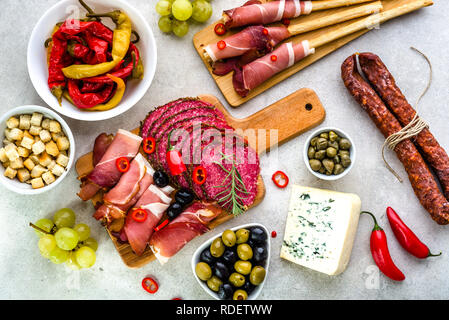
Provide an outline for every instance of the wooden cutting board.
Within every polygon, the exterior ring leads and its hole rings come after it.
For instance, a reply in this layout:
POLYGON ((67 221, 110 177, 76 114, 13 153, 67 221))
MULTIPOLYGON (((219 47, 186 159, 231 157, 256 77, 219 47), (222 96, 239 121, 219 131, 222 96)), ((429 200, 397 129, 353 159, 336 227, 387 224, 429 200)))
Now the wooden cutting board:
MULTIPOLYGON (((369 29, 363 30, 329 43, 316 49, 315 54, 309 56, 268 80, 261 85, 250 92, 247 97, 243 98, 236 93, 233 87, 232 78, 232 72, 224 76, 220 76, 214 75, 210 64, 203 55, 203 47, 208 44, 215 43, 235 32, 229 32, 222 36, 215 35, 214 28, 217 22, 207 27, 196 34, 193 39, 193 44, 208 70, 227 101, 232 107, 237 107, 269 89, 285 79, 291 76, 353 40, 370 31, 369 29)), ((358 18, 350 21, 327 27, 295 36, 286 40, 298 43, 304 40, 312 40, 327 33, 332 32, 362 18, 358 18)), ((292 20, 295 24, 307 23, 315 19, 319 19, 328 14, 344 10, 344 8, 339 8, 322 11, 318 11, 292 20)), ((407 3, 412 3, 419 0, 382 0, 383 12, 407 3)), ((336 66, 335 73, 339 71, 336 66)))
MULTIPOLYGON (((289 96, 254 114, 244 119, 238 119, 233 117, 220 102, 216 97, 209 95, 200 96, 199 98, 212 104, 218 108, 224 115, 228 123, 237 130, 244 130, 253 129, 256 135, 256 139, 252 143, 250 138, 248 141, 260 155, 267 151, 277 143, 279 145, 320 124, 325 119, 325 111, 319 99, 313 90, 309 89, 300 89, 289 96), (272 135, 277 136, 277 141, 274 140, 272 135)), ((121 244, 109 233, 110 236, 116 248, 124 263, 131 268, 138 268, 156 259, 151 250, 147 248, 142 256, 137 256, 132 250, 129 244, 121 244)), ((76 165, 76 170, 79 176, 87 175, 93 168, 92 161, 92 152, 78 158, 76 165)), ((259 175, 258 188, 258 192, 255 200, 251 208, 257 205, 263 200, 265 193, 265 188, 263 180, 259 175)), ((233 218, 233 216, 224 211, 215 220, 210 223, 209 227, 213 228, 233 218)), ((94 205, 102 199, 102 194, 98 193, 92 200, 94 205)), ((139 130, 137 127, 131 132, 138 134, 139 130)))

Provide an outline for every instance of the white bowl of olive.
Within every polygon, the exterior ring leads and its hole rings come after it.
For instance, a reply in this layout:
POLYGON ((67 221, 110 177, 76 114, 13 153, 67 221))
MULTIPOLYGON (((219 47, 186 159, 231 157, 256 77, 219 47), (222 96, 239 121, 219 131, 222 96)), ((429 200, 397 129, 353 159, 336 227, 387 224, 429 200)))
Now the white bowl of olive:
POLYGON ((306 141, 304 148, 304 161, 309 171, 318 178, 325 180, 336 180, 345 176, 353 167, 356 157, 356 150, 353 141, 346 133, 341 130, 336 128, 327 127, 319 129, 312 133, 306 141))
POLYGON ((269 265, 270 253, 270 244, 269 233, 265 226, 255 223, 243 225, 226 230, 221 234, 213 237, 201 245, 195 252, 192 258, 192 267, 193 273, 198 282, 205 291, 212 297, 218 300, 255 300, 260 293, 266 280, 269 265))

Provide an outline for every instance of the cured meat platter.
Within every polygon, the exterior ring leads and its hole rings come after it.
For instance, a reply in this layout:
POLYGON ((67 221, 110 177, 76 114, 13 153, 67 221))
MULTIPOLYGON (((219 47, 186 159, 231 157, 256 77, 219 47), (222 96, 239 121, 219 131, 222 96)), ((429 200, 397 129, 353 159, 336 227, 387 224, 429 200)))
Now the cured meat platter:
MULTIPOLYGON (((305 58, 286 69, 275 75, 254 89, 245 97, 240 96, 234 89, 232 72, 222 76, 215 75, 211 65, 204 53, 204 47, 209 44, 217 42, 224 38, 214 33, 215 23, 207 27, 196 34, 193 39, 194 46, 224 97, 231 106, 237 107, 257 96, 289 77, 338 49, 371 30, 367 28, 357 31, 345 36, 339 37, 338 34, 345 34, 348 26, 358 22, 363 23, 364 19, 368 19, 371 17, 362 17, 297 35, 288 40, 296 44, 306 40, 316 44, 315 53, 305 58), (325 39, 337 39, 330 42, 325 39)), ((419 0, 382 0, 383 11, 386 15, 393 14, 384 21, 417 9, 421 7, 431 5, 433 1, 419 0)), ((305 26, 325 18, 330 15, 334 14, 343 13, 348 8, 339 8, 322 11, 318 11, 292 20, 292 24, 305 26)), ((225 35, 228 36, 236 32, 232 30, 225 35)), ((368 27, 371 24, 367 22, 368 27)))
MULTIPOLYGON (((258 112, 244 119, 238 119, 233 117, 220 102, 215 96, 205 95, 198 97, 202 100, 208 102, 213 105, 223 113, 228 123, 237 130, 255 129, 256 135, 256 139, 252 142, 248 141, 259 154, 263 154, 272 148, 274 139, 270 139, 270 133, 277 129, 277 145, 284 143, 304 132, 322 123, 325 117, 325 111, 318 97, 313 90, 305 88, 299 90, 258 112), (273 118, 273 113, 278 116, 273 118)), ((156 259, 151 250, 147 248, 141 256, 135 254, 128 243, 123 244, 117 241, 116 238, 109 233, 110 236, 116 248, 124 263, 131 268, 139 268, 156 259)), ((93 169, 92 160, 92 152, 79 158, 76 163, 76 170, 79 176, 83 176, 89 173, 93 169)), ((231 219, 233 216, 224 211, 207 226, 213 228, 231 219)), ((258 190, 256 198, 251 208, 260 203, 263 199, 265 194, 265 187, 261 176, 259 176, 258 190)), ((94 205, 102 200, 102 196, 99 192, 92 200, 94 205)), ((138 134, 139 130, 137 127, 131 132, 138 134)))

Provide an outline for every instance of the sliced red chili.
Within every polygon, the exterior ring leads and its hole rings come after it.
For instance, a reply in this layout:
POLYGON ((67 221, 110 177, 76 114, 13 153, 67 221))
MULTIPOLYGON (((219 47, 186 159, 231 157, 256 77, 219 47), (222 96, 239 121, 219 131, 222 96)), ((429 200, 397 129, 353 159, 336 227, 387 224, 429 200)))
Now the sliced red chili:
POLYGON ((277 232, 276 231, 272 231, 271 236, 273 237, 271 238, 276 238, 277 234, 277 232))
POLYGON ((214 30, 217 35, 224 35, 227 31, 227 30, 224 24, 222 23, 218 23, 217 25, 216 23, 214 30))
POLYGON ((268 29, 264 28, 262 31, 264 35, 268 35, 269 33, 268 29))
POLYGON ((176 297, 176 298, 171 299, 173 300, 182 300, 182 298, 176 297))
POLYGON ((159 287, 157 282, 152 278, 151 277, 147 277, 142 280, 142 285, 143 289, 149 293, 153 294, 157 292, 159 287))
POLYGON ((274 182, 276 186, 280 188, 284 188, 288 185, 289 181, 289 179, 287 175, 283 172, 282 171, 278 171, 274 173, 272 177, 272 181, 274 182))
POLYGON ((140 208, 132 211, 132 218, 137 222, 144 222, 147 218, 148 214, 147 214, 146 210, 140 208))
POLYGON ((151 137, 148 137, 144 139, 143 144, 143 148, 144 152, 148 154, 152 154, 155 150, 156 145, 155 138, 151 137))
POLYGON ((196 184, 201 185, 205 183, 207 177, 207 173, 205 168, 203 166, 199 166, 195 168, 193 172, 192 177, 193 180, 196 184))
POLYGON ((218 42, 217 45, 218 49, 222 50, 226 48, 226 42, 222 40, 218 42))
POLYGON ((154 229, 155 233, 156 232, 160 230, 166 226, 169 222, 169 219, 167 219, 155 228, 154 229))
POLYGON ((275 55, 271 55, 270 59, 272 59, 270 60, 274 62, 277 61, 277 56, 275 55))
POLYGON ((124 157, 121 157, 116 160, 116 166, 119 171, 123 173, 128 171, 130 166, 130 162, 129 162, 128 158, 124 157))

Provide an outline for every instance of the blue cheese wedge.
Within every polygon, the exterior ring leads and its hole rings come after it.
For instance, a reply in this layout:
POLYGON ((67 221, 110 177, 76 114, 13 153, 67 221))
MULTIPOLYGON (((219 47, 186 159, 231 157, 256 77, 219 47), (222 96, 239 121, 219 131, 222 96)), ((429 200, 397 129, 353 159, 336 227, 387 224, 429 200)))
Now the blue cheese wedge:
POLYGON ((280 256, 285 259, 308 268, 330 275, 338 275, 345 270, 349 261, 357 229, 361 206, 361 199, 356 195, 293 185, 284 239, 280 256))

